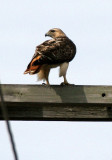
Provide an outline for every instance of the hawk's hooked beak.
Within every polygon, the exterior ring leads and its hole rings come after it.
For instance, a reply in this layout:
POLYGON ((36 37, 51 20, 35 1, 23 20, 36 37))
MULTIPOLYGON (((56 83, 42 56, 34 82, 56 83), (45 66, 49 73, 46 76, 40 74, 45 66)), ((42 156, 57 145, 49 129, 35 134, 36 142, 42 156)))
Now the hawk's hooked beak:
POLYGON ((46 36, 44 37, 49 36, 47 32, 45 35, 46 36))

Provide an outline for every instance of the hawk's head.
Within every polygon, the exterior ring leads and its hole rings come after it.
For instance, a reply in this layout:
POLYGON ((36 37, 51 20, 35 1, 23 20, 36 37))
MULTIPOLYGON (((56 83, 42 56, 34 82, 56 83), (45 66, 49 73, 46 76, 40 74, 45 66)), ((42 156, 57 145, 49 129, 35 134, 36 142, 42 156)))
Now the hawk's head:
POLYGON ((57 28, 52 28, 54 29, 50 29, 45 35, 45 36, 49 36, 53 38, 64 37, 66 37, 66 35, 61 29, 57 28))

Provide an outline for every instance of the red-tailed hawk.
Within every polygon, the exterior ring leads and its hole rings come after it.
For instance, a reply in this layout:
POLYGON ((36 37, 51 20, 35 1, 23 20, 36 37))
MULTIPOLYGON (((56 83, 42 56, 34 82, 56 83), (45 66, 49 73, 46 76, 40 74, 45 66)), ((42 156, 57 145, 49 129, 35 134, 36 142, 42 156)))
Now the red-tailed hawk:
POLYGON ((31 61, 28 65, 26 70, 25 70, 24 74, 26 74, 28 73, 32 75, 37 73, 38 75, 38 80, 46 80, 46 84, 49 85, 49 78, 48 80, 49 73, 51 68, 60 67, 59 77, 63 76, 64 80, 65 81, 61 84, 69 84, 66 78, 66 74, 69 63, 74 57, 76 53, 76 47, 74 43, 70 40, 62 30, 57 28, 54 28, 50 30, 44 35, 53 38, 51 39, 46 41, 36 47, 35 53, 31 61))

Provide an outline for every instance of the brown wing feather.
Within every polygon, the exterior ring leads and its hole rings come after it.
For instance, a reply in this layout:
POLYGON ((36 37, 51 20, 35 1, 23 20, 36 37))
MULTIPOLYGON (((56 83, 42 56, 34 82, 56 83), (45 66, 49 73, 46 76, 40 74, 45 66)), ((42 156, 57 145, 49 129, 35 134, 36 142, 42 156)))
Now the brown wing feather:
POLYGON ((53 39, 46 41, 40 45, 36 47, 35 53, 31 61, 27 67, 26 72, 25 70, 24 74, 30 73, 28 74, 33 74, 38 73, 40 69, 43 64, 49 64, 47 65, 54 64, 59 64, 64 62, 68 62, 72 60, 74 57, 76 53, 76 49, 75 45, 69 38, 65 37, 63 38, 59 38, 53 39))
POLYGON ((37 53, 41 53, 42 57, 38 60, 34 61, 33 65, 46 64, 50 65, 51 64, 59 64, 65 62, 70 62, 74 57, 76 53, 76 47, 74 43, 68 38, 66 37, 62 37, 64 38, 58 38, 50 40, 45 42, 39 46, 37 46, 37 50, 36 48, 37 53))

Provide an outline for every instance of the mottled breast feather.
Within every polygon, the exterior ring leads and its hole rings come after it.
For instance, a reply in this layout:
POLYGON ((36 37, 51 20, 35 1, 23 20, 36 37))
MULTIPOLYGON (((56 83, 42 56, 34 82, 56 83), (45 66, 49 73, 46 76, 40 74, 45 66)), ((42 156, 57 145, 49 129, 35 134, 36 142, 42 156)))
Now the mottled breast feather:
POLYGON ((74 43, 67 37, 62 37, 60 38, 59 38, 48 40, 36 47, 35 53, 32 59, 32 61, 35 57, 40 56, 40 58, 34 61, 32 65, 34 66, 36 65, 49 64, 47 65, 55 64, 59 64, 65 62, 70 62, 74 57, 76 53, 76 47, 74 43))

